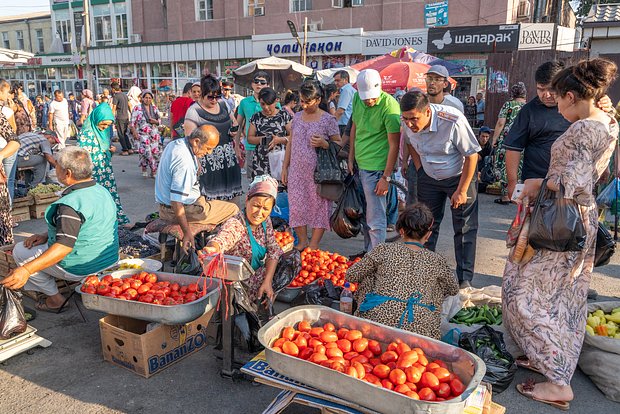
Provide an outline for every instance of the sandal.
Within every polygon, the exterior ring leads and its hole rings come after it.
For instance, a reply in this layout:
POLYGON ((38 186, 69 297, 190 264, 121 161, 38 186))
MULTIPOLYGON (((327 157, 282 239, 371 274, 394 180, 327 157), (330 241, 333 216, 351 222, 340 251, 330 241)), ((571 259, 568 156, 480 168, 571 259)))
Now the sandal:
POLYGON ((511 204, 511 201, 509 200, 503 200, 502 198, 498 198, 494 200, 494 203, 502 205, 507 205, 511 204))
POLYGON ((64 311, 69 307, 67 302, 67 304, 66 305, 54 308, 48 306, 46 300, 48 299, 44 297, 45 298, 40 298, 38 302, 36 303, 35 308, 40 311, 52 313, 60 313, 64 311))
POLYGON ((518 383, 516 387, 519 393, 526 397, 538 402, 544 403, 552 406, 561 410, 568 411, 570 408, 570 403, 566 401, 558 401, 546 400, 538 398, 533 395, 534 388, 536 384, 533 379, 529 378, 525 383, 519 384, 518 383))
POLYGON ((544 375, 542 371, 541 371, 537 368, 533 366, 527 357, 522 356, 516 359, 515 362, 517 366, 530 370, 539 374, 544 375))

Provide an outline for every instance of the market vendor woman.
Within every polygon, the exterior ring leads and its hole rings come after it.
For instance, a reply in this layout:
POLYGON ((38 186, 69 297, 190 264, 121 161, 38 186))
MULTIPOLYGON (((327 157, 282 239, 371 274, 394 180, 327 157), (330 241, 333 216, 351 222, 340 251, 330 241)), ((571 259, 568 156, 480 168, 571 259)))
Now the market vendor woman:
POLYGON ((228 255, 242 257, 250 263, 255 272, 248 281, 250 301, 255 301, 262 298, 264 294, 273 302, 275 296, 272 287, 272 283, 277 264, 282 252, 276 240, 272 224, 269 217, 274 206, 277 193, 278 182, 268 175, 256 176, 249 186, 244 210, 225 222, 217 236, 213 238, 203 250, 207 254, 223 252, 228 255))

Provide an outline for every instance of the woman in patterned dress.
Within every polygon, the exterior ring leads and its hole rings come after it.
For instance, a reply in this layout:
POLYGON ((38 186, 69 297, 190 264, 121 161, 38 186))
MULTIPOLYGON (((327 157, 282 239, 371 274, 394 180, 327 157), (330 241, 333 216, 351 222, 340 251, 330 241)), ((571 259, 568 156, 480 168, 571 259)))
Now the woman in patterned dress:
MULTIPOLYGON (((506 155, 506 151, 503 145, 504 140, 519 112, 526 102, 526 90, 525 86, 521 81, 511 87, 511 100, 504 103, 500 110, 493 137, 492 144, 496 149, 495 169, 498 173, 501 189, 501 198, 495 199, 494 203, 506 205, 510 203, 507 187, 508 186, 505 161, 506 155)), ((519 169, 519 175, 520 177, 521 163, 519 169)))
POLYGON ((83 148, 89 152, 94 166, 93 171, 93 179, 99 184, 109 190, 117 206, 117 220, 119 224, 124 225, 130 223, 123 210, 116 184, 111 162, 112 152, 115 152, 115 147, 111 144, 109 134, 107 130, 114 122, 114 116, 111 107, 106 103, 102 103, 95 108, 86 119, 78 137, 78 146, 83 148))
POLYGON ((282 182, 288 186, 289 210, 290 214, 289 223, 295 230, 299 239, 299 244, 295 247, 300 251, 306 248, 317 249, 325 230, 330 228, 329 221, 331 202, 319 195, 318 186, 314 181, 314 172, 317 161, 316 148, 328 148, 328 139, 340 144, 339 128, 336 120, 333 116, 319 108, 323 98, 323 93, 319 84, 314 81, 305 81, 300 88, 300 102, 303 110, 295 114, 292 123, 292 134, 290 142, 287 146, 282 171, 282 182), (312 228, 312 236, 308 246, 307 227, 312 228))
POLYGON ((135 140, 139 142, 139 163, 144 177, 148 177, 155 178, 162 149, 162 142, 159 127, 161 123, 159 115, 158 109, 153 103, 153 93, 149 90, 144 90, 141 96, 142 103, 133 107, 130 125, 131 130, 135 140))
POLYGON ((278 182, 269 175, 257 176, 249 186, 244 210, 226 221, 217 235, 207 245, 203 250, 207 254, 223 252, 228 255, 242 257, 250 263, 255 272, 245 283, 248 289, 249 297, 252 302, 262 298, 264 293, 272 302, 275 298, 272 283, 276 267, 282 251, 276 240, 272 224, 269 217, 275 203, 277 192, 278 182))
POLYGON ((433 215, 426 205, 419 203, 409 206, 401 213, 396 224, 396 228, 404 242, 380 244, 347 270, 347 281, 360 284, 354 296, 359 306, 355 315, 386 325, 409 331, 436 339, 440 339, 440 321, 441 307, 445 297, 458 294, 459 287, 455 272, 449 267, 445 258, 439 254, 424 248, 424 244, 432 233, 433 215), (407 303, 411 297, 415 298, 414 315, 408 315, 407 303))
MULTIPOLYGON (((570 383, 577 365, 585 332, 587 313, 587 294, 593 268, 597 229, 597 208, 593 194, 594 185, 607 167, 617 142, 618 123, 595 105, 616 77, 616 64, 603 59, 593 59, 562 70, 551 82, 557 95, 558 109, 567 120, 573 123, 564 134, 557 139, 552 146, 550 166, 546 177, 548 190, 557 191, 563 186, 565 198, 574 200, 580 209, 587 236, 585 248, 581 251, 559 252, 541 249, 525 264, 506 263, 503 280, 502 293, 504 322, 516 342, 525 353, 525 358, 517 360, 519 365, 543 374, 548 381, 535 384, 533 380, 517 385, 518 391, 530 398, 567 410, 574 396, 570 383)), ((543 179, 527 179, 521 198, 535 201, 543 179)))
POLYGON ((229 110, 225 102, 221 100, 221 88, 219 80, 214 75, 206 75, 202 77, 200 87, 201 97, 187 109, 183 126, 185 135, 187 138, 196 128, 205 125, 212 125, 218 130, 220 137, 218 144, 211 153, 199 159, 202 169, 202 173, 199 177, 201 194, 205 196, 207 200, 216 200, 229 201, 237 204, 242 193, 241 170, 238 160, 240 156, 240 150, 234 144, 233 137, 230 132, 231 125, 236 124, 233 114, 229 110))
POLYGON ((292 118, 286 110, 277 108, 277 94, 271 87, 265 87, 259 92, 258 99, 262 110, 256 113, 251 117, 248 135, 248 142, 256 146, 252 159, 251 179, 255 176, 267 174, 271 176, 271 171, 269 161, 269 152, 282 150, 289 141, 291 134, 291 122, 292 118))
MULTIPOLYGON (((9 193, 6 180, 0 181, 0 246, 2 246, 13 243, 13 222, 11 214, 11 205, 9 193)), ((8 172, 4 170, 3 160, 15 154, 19 148, 19 142, 13 129, 2 111, 0 111, 0 173, 8 177, 8 172)), ((8 98, 10 86, 6 80, 0 78, 0 102, 5 102, 8 98)))

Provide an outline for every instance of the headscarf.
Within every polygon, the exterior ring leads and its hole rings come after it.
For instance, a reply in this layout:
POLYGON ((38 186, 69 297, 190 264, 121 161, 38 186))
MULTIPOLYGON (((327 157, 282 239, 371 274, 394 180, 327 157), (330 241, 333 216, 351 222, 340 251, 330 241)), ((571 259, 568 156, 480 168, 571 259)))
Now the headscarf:
POLYGON ((268 175, 263 175, 259 176, 256 176, 249 186, 247 196, 247 200, 257 195, 265 195, 273 197, 275 201, 277 196, 278 184, 277 180, 268 175))
MULTIPOLYGON (((99 144, 101 150, 106 152, 109 148, 111 143, 110 140, 110 135, 107 129, 102 131, 96 126, 103 121, 114 121, 114 115, 112 109, 108 103, 102 103, 95 107, 85 121, 82 128, 81 133, 82 135, 91 134, 94 136, 94 141, 99 144)), ((78 140, 78 145, 81 146, 82 140, 78 140)))
POLYGON ((134 85, 129 89, 127 93, 130 107, 131 110, 135 106, 140 104, 140 96, 142 92, 140 88, 134 85))
POLYGON ((91 90, 87 89, 83 89, 82 91, 82 95, 92 100, 93 98, 93 92, 91 90))
POLYGON ((511 89, 511 97, 512 99, 521 98, 526 98, 527 92, 525 84, 522 82, 518 82, 512 86, 511 89))

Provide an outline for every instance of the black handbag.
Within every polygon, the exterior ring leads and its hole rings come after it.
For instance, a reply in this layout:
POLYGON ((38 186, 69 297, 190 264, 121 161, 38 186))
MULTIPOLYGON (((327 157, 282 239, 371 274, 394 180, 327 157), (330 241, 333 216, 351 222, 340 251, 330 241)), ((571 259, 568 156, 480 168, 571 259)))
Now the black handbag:
POLYGON ((491 184, 497 182, 499 178, 497 177, 494 165, 494 160, 492 156, 486 156, 483 161, 483 166, 480 172, 480 183, 491 184))
POLYGON ((556 193, 547 189, 547 178, 542 184, 532 213, 529 232, 529 244, 536 249, 545 249, 558 252, 579 251, 584 249, 586 241, 586 233, 578 205, 574 200, 564 198, 564 188, 560 183, 560 191, 556 193))
POLYGON ((616 243, 611 234, 608 230, 603 223, 599 222, 598 226, 596 243, 594 267, 604 266, 604 265, 608 264, 611 258, 614 254, 616 249, 616 243))
POLYGON ((317 162, 314 174, 314 182, 317 184, 342 184, 345 177, 344 172, 340 167, 340 163, 337 155, 341 148, 339 145, 330 140, 328 149, 321 148, 317 148, 317 162))

